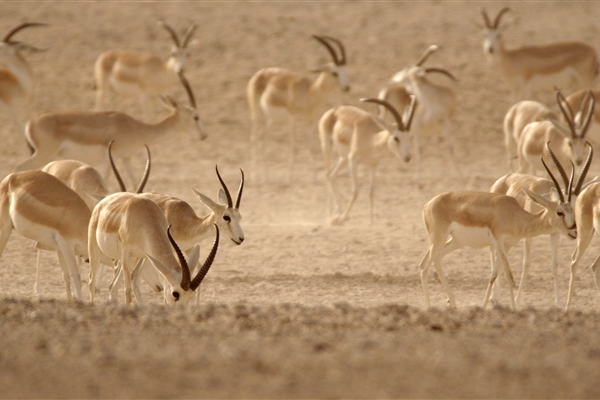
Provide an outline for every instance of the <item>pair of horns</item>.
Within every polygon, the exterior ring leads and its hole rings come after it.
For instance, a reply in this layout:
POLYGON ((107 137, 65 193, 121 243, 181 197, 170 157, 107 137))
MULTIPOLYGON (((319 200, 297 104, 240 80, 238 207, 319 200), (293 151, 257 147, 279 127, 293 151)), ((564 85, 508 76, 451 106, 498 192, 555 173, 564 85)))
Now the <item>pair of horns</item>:
MULTIPOLYGON (((586 141, 586 143, 589 147, 588 156, 573 190, 573 186, 575 167, 571 162, 572 167, 571 178, 567 178, 566 172, 549 146, 550 142, 547 142, 546 147, 547 151, 558 170, 567 191, 567 202, 570 202, 573 193, 576 197, 580 194, 586 174, 589 170, 593 156, 593 149, 591 144, 586 141)), ((559 194, 560 199, 564 204, 565 200, 562 190, 558 182, 542 158, 543 165, 550 176, 559 194)))
POLYGON ((341 41, 332 37, 326 36, 312 35, 315 39, 325 46, 331 55, 333 60, 336 65, 340 66, 346 64, 346 58, 345 49, 341 41), (339 56, 331 44, 332 43, 336 44, 339 50, 339 56))
POLYGON ((416 104, 416 96, 411 94, 411 102, 405 114, 405 118, 403 119, 395 108, 390 103, 385 100, 374 98, 363 98, 359 101, 365 102, 369 102, 378 104, 383 106, 393 115, 399 130, 405 132, 409 132, 412 121, 416 104))
POLYGON ((506 7, 500 10, 495 19, 493 23, 491 23, 486 11, 485 12, 485 8, 482 7, 481 12, 487 29, 493 30, 497 30, 502 16, 511 9, 507 8, 509 7, 506 7))
POLYGON ((181 41, 178 35, 172 27, 164 21, 159 21, 158 24, 164 28, 169 33, 175 44, 177 48, 184 49, 188 45, 192 35, 194 32, 197 26, 195 23, 192 23, 183 36, 181 41))
POLYGON ((595 102, 595 98, 591 90, 588 90, 580 107, 580 112, 583 116, 582 121, 577 127, 575 121, 575 114, 567 101, 562 94, 559 89, 556 89, 556 100, 561 111, 565 118, 571 132, 571 136, 574 138, 584 138, 590 125, 594 112, 595 102))
POLYGON ((218 170, 217 164, 215 167, 216 173, 220 182, 227 199, 228 207, 232 208, 239 209, 240 204, 243 191, 244 183, 244 172, 240 167, 241 176, 241 180, 236 199, 235 208, 233 205, 232 198, 230 193, 218 170))
MULTIPOLYGON (((147 151, 147 160, 145 169, 141 180, 135 192, 136 193, 142 193, 145 186, 149 177, 151 166, 151 156, 149 148, 146 144, 145 146, 147 151)), ((108 146, 108 154, 111 167, 116 178, 119 184, 121 192, 126 192, 127 190, 125 185, 117 169, 112 156, 112 146, 115 140, 112 140, 108 146)))
POLYGON ((216 236, 211 251, 200 269, 194 278, 192 280, 189 266, 183 254, 172 237, 170 232, 171 226, 169 225, 167 232, 168 238, 178 257, 182 270, 182 275, 181 288, 186 291, 190 290, 194 291, 197 289, 208 272, 213 262, 217 252, 220 236, 219 229, 215 223, 214 225, 216 232, 216 236))
MULTIPOLYGON (((423 54, 415 64, 416 67, 421 67, 428 58, 432 54, 441 48, 439 45, 432 45, 427 48, 423 54)), ((454 81, 457 81, 453 74, 447 70, 443 68, 437 67, 429 67, 423 69, 427 73, 434 72, 441 73, 447 76, 454 81)))

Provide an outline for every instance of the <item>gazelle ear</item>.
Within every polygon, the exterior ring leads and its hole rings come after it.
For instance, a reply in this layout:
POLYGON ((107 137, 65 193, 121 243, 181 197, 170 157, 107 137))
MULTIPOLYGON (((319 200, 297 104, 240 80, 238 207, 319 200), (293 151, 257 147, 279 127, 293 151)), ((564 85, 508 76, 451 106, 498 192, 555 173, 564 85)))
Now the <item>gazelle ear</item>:
POLYGON ((219 209, 219 205, 216 203, 211 199, 205 195, 197 191, 193 188, 191 188, 194 193, 201 202, 208 208, 212 211, 215 211, 219 209))
POLYGON ((218 194, 218 199, 220 204, 225 206, 228 205, 228 201, 227 196, 222 188, 220 188, 218 194))
POLYGON ((147 258, 149 259, 160 274, 173 286, 178 285, 182 279, 177 279, 173 271, 168 268, 161 262, 149 254, 146 253, 147 258))
POLYGON ((544 198, 546 198, 552 201, 556 202, 560 201, 560 196, 556 188, 552 187, 547 195, 544 195, 544 198))
POLYGON ((543 196, 533 192, 526 188, 523 188, 526 194, 532 201, 545 208, 548 209, 552 206, 552 201, 547 199, 543 196))

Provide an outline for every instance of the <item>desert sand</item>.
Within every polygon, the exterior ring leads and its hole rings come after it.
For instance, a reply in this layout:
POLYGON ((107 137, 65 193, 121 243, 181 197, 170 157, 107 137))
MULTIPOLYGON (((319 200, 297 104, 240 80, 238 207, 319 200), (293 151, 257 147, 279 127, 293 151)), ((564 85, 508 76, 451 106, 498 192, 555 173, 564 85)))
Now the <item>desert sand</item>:
MULTIPOLYGON (((568 313, 555 307, 548 237, 535 238, 531 270, 518 311, 511 311, 506 287, 498 304, 480 309, 490 273, 488 250, 461 249, 445 257, 442 266, 457 299, 457 310, 448 309, 442 287, 433 272, 428 280, 433 308, 425 309, 418 265, 429 245, 421 214, 423 205, 435 195, 452 190, 488 190, 495 180, 507 172, 501 122, 512 101, 509 89, 483 55, 482 5, 493 15, 507 4, 505 39, 509 45, 580 39, 600 50, 598 20, 600 5, 592 2, 339 2, 3 2, 0 6, 0 31, 25 21, 47 22, 48 26, 23 30, 17 38, 47 50, 24 53, 38 79, 35 91, 23 114, 25 121, 39 112, 94 109, 93 63, 107 49, 126 48, 169 57, 170 36, 156 22, 162 18, 182 33, 194 21, 198 27, 186 72, 210 137, 201 142, 189 135, 174 135, 152 148, 153 164, 147 190, 175 195, 189 202, 200 216, 209 212, 195 197, 190 186, 214 199, 220 186, 214 171, 215 163, 233 192, 238 186, 241 167, 247 176, 240 208, 246 240, 239 247, 223 239, 215 261, 201 288, 200 306, 177 309, 162 304, 162 296, 143 286, 144 305, 107 302, 108 275, 95 305, 88 304, 87 267, 82 268, 84 302, 68 302, 55 253, 43 252, 40 295, 34 295, 36 252, 33 243, 13 233, 0 260, 0 398, 155 398, 159 397, 296 398, 502 397, 599 398, 600 292, 588 268, 600 251, 596 238, 583 257, 575 282, 576 296, 568 313), (301 73, 330 60, 326 50, 311 37, 312 33, 339 38, 346 44, 351 92, 336 91, 328 106, 347 104, 373 111, 375 106, 358 102, 361 97, 373 97, 394 73, 415 61, 433 43, 443 47, 428 60, 428 65, 445 67, 459 79, 454 83, 441 75, 432 78, 454 89, 459 102, 450 130, 461 175, 452 167, 442 134, 422 138, 421 179, 416 182, 413 166, 391 156, 381 161, 376 178, 373 225, 369 223, 367 173, 359 167, 360 193, 348 221, 340 226, 328 225, 326 185, 315 120, 299 124, 299 149, 294 170, 288 169, 289 133, 285 124, 277 125, 265 136, 264 149, 268 180, 255 176, 250 159, 250 117, 245 93, 248 80, 258 69, 278 65, 301 73)), ((23 135, 16 133, 6 113, 0 114, 0 175, 4 177, 28 155, 23 135)), ((566 302, 570 260, 576 241, 561 237, 559 252, 560 301, 566 302)), ((113 108, 144 118, 137 100, 113 97, 113 108)), ((522 244, 508 254, 514 276, 521 275, 522 244)), ((351 189, 345 169, 334 184, 345 203, 351 189)), ((534 98, 557 110, 552 91, 534 91, 534 98)), ((156 121, 169 112, 158 100, 152 104, 156 121)), ((145 156, 141 150, 133 162, 141 173, 145 156)), ((600 174, 598 160, 593 162, 590 177, 600 174)), ((185 102, 183 89, 170 94, 185 102)), ((109 185, 116 192, 118 183, 110 178, 109 185)), ((211 241, 204 242, 203 258, 211 241)))

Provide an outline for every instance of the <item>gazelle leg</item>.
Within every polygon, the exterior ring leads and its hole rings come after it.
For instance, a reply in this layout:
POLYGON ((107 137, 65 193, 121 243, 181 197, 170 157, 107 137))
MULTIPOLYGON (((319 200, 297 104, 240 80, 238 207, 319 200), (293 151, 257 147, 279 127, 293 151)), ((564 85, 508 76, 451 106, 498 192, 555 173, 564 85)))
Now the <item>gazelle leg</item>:
POLYGON ((141 293, 139 288, 139 284, 140 272, 142 264, 145 259, 146 258, 139 258, 132 272, 131 278, 134 295, 136 299, 139 304, 143 304, 141 293))
POLYGON ((579 262, 585 251, 589 245, 591 241, 593 233, 585 232, 586 233, 579 231, 577 239, 577 245, 575 250, 571 257, 570 276, 568 292, 565 310, 568 310, 574 295, 574 282, 576 270, 579 262))
POLYGON ((376 167, 372 167, 370 171, 369 184, 369 209, 370 225, 373 225, 373 212, 374 190, 374 183, 376 167))
POLYGON ((558 278, 557 267, 558 269, 558 262, 557 258, 558 248, 560 237, 560 233, 556 232, 550 235, 551 245, 551 254, 552 258, 551 261, 551 265, 553 276, 554 281, 555 301, 555 306, 561 308, 562 308, 562 304, 559 297, 558 278))
POLYGON ((339 216, 335 222, 341 223, 345 222, 352 207, 357 198, 358 194, 358 188, 356 172, 356 167, 357 167, 356 163, 351 156, 348 159, 349 172, 351 181, 351 193, 349 201, 343 213, 339 216))
POLYGON ((525 279, 529 269, 530 265, 530 259, 532 242, 532 238, 524 238, 524 247, 523 264, 522 268, 523 268, 521 277, 520 281, 515 300, 515 301, 518 306, 520 300, 522 291, 525 286, 525 279))

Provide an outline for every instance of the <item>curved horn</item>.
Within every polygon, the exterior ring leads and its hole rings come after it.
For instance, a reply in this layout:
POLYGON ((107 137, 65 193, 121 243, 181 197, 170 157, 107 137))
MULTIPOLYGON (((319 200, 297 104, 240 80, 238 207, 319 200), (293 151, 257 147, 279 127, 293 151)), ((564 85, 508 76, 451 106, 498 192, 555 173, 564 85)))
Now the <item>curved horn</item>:
POLYGON ((197 27, 196 23, 192 23, 185 33, 181 41, 182 42, 181 47, 184 48, 187 46, 190 40, 192 35, 196 29, 197 27))
POLYGON ((576 135, 576 131, 574 123, 574 117, 573 112, 570 106, 558 88, 556 91, 556 99, 559 107, 565 118, 571 132, 571 135, 574 136, 576 135), (566 103, 566 108, 565 106, 566 103))
POLYGON ((239 209, 240 204, 243 191, 244 183, 244 173, 242 169, 240 167, 241 177, 242 175, 241 180, 236 199, 235 209, 239 209))
POLYGON ((402 118, 398 112, 390 103, 385 100, 374 98, 361 98, 360 101, 363 102, 369 102, 379 104, 385 107, 393 116, 395 120, 399 130, 404 131, 405 129, 404 124, 402 118))
POLYGON ((430 45, 426 50, 420 58, 415 64, 415 66, 420 66, 428 59, 430 55, 439 49, 440 49, 440 46, 436 45, 430 45))
POLYGON ((434 72, 441 73, 445 75, 454 81, 457 81, 456 77, 450 72, 447 70, 443 68, 435 67, 429 67, 431 68, 426 68, 424 69, 426 73, 434 72))
POLYGON ((158 24, 168 31, 168 32, 178 48, 180 48, 180 41, 178 36, 174 29, 164 21, 160 20, 162 21, 158 21, 158 24))
POLYGON ((592 118, 594 113, 595 102, 595 98, 591 90, 589 90, 586 95, 584 101, 583 106, 581 112, 587 105, 587 113, 586 113, 582 123, 579 128, 578 133, 577 131, 579 137, 583 138, 587 132, 592 118))
POLYGON ((493 27, 490 20, 484 7, 483 8, 482 6, 481 11, 484 21, 485 24, 488 29, 493 29, 493 27))
POLYGON ((181 71, 178 75, 185 89, 188 96, 189 101, 192 108, 196 109, 196 103, 193 91, 187 79, 183 73, 183 71, 181 71))
POLYGON ((335 64, 337 65, 341 65, 340 61, 338 59, 337 53, 325 38, 321 36, 313 35, 312 36, 312 37, 319 41, 319 42, 325 46, 330 53, 332 57, 335 64))
POLYGON ((571 161, 572 170, 568 188, 567 189, 567 202, 571 203, 571 196, 573 192, 573 184, 575 172, 575 165, 571 161))
POLYGON ((146 145, 145 145, 147 152, 147 160, 145 169, 141 180, 137 188, 135 193, 142 193, 145 186, 148 180, 151 167, 151 154, 148 146, 146 145))
POLYGON ((542 156, 541 160, 544 167, 548 173, 556 188, 557 189, 560 200, 560 201, 564 203, 564 197, 563 192, 558 182, 546 164, 542 156))
POLYGON ((328 36, 320 36, 323 38, 333 42, 338 46, 340 54, 339 61, 340 62, 336 65, 345 65, 346 63, 346 55, 345 48, 342 42, 339 40, 335 38, 328 36))
POLYGON ((183 254, 176 243, 172 237, 170 232, 171 228, 170 224, 167 230, 167 233, 169 240, 175 251, 179 260, 182 271, 182 275, 181 288, 186 291, 190 289, 191 277, 190 270, 186 260, 183 254))
POLYGON ((220 235, 218 226, 215 224, 213 224, 215 228, 216 232, 215 240, 211 251, 200 269, 197 274, 194 278, 190 285, 190 290, 194 291, 198 288, 200 284, 208 272, 213 262, 217 252, 219 241, 220 235))
POLYGON ((498 29, 499 24, 502 16, 507 12, 510 11, 510 8, 506 7, 502 9, 501 9, 494 20, 493 29, 498 29))
POLYGON ((126 187, 118 171, 113 159, 111 149, 114 142, 114 140, 113 140, 109 143, 108 148, 108 155, 110 164, 113 172, 118 182, 121 192, 127 192, 126 187))
POLYGON ((229 191, 226 185, 221 177, 219 172, 218 170, 218 166, 216 165, 215 167, 218 178, 226 195, 227 201, 229 207, 233 207, 232 199, 229 191))
POLYGON ((580 175, 574 189, 573 194, 577 196, 580 194, 583 183, 588 171, 591 164, 592 159, 593 155, 593 148, 591 144, 587 141, 586 142, 586 143, 589 147, 589 151, 588 156, 580 174, 580 175))
POLYGON ((566 173, 564 169, 551 149, 549 145, 550 141, 548 141, 546 145, 546 148, 549 155, 556 166, 560 174, 562 179, 566 189, 569 185, 569 181, 566 173))
POLYGON ((2 42, 8 43, 9 42, 11 37, 21 30, 26 28, 28 27, 43 26, 47 26, 47 24, 45 23, 31 22, 27 22, 16 26, 9 30, 5 35, 2 40, 2 42))
POLYGON ((414 113, 416 106, 417 99, 415 95, 411 95, 411 102, 408 109, 405 113, 406 118, 405 125, 405 131, 410 131, 410 127, 413 119, 414 113))

